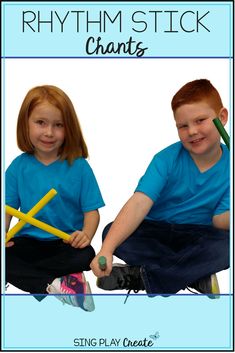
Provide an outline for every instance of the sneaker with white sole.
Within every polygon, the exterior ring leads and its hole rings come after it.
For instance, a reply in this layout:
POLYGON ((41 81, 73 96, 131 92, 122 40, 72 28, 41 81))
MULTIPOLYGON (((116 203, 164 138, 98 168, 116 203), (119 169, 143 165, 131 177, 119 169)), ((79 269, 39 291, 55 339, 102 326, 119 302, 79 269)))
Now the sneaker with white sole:
POLYGON ((83 273, 75 273, 64 276, 60 278, 56 278, 52 283, 47 286, 47 292, 50 294, 55 294, 56 298, 64 303, 66 303, 90 312, 95 309, 94 303, 89 283, 87 282, 83 273))
POLYGON ((220 296, 220 290, 218 280, 216 274, 212 274, 212 275, 202 278, 190 285, 189 287, 196 289, 199 293, 205 294, 211 299, 218 299, 220 296))

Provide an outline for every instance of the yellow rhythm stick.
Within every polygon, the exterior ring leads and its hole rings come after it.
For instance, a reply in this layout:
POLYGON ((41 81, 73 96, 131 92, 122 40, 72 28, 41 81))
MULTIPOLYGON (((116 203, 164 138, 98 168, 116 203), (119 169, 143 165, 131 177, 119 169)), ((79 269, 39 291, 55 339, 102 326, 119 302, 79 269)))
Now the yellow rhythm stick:
POLYGON ((20 219, 26 221, 24 222, 29 223, 32 225, 41 229, 45 231, 61 238, 67 241, 69 241, 70 237, 70 235, 56 228, 51 226, 32 217, 27 214, 25 214, 11 207, 6 205, 5 208, 7 213, 20 219))
MULTIPOLYGON (((57 193, 58 192, 54 189, 51 189, 33 208, 27 213, 27 215, 32 217, 38 213, 57 193)), ((12 238, 13 238, 16 233, 20 231, 27 222, 21 220, 10 230, 9 230, 6 236, 6 243, 12 238)))

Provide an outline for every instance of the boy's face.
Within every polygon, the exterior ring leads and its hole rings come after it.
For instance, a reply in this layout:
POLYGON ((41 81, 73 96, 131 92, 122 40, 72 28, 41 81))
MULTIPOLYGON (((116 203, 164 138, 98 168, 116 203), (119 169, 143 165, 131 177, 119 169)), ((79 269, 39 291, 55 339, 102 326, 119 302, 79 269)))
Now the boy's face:
MULTIPOLYGON (((185 104, 181 106, 176 110, 174 115, 178 132, 179 137, 184 147, 188 150, 191 155, 198 156, 211 155, 211 153, 218 151, 220 144, 220 136, 212 120, 217 116, 215 111, 209 106, 207 102, 200 101, 190 104, 185 104)), ((224 108, 222 108, 219 115, 221 122, 225 125, 227 121, 227 110, 224 108)))

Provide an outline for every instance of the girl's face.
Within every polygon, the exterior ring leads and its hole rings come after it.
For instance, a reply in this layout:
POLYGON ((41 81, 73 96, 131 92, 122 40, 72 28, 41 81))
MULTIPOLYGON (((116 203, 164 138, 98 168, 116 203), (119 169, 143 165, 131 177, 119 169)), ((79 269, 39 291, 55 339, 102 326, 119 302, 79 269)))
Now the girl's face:
POLYGON ((63 143, 65 138, 65 132, 62 114, 58 108, 46 101, 44 101, 36 106, 31 113, 28 120, 29 128, 29 134, 30 140, 33 145, 35 149, 35 156, 39 158, 39 160, 47 162, 52 162, 58 158, 59 150, 63 143))

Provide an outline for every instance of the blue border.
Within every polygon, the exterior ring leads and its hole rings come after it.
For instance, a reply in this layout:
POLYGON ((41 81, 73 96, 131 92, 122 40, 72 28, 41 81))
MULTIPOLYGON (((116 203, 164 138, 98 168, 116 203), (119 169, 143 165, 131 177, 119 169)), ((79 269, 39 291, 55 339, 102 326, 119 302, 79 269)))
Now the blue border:
POLYGON ((173 57, 165 56, 154 56, 134 57, 128 57, 119 56, 121 57, 115 56, 98 56, 94 57, 88 56, 54 56, 36 56, 32 57, 28 56, 11 56, 7 57, 1 57, 4 59, 119 59, 133 59, 137 60, 150 59, 231 59, 234 57, 230 56, 217 56, 219 57, 213 56, 197 56, 199 57, 192 56, 188 57, 184 56, 171 56, 173 57))
MULTIPOLYGON (((5 56, 5 35, 2 36, 3 57, 2 78, 2 98, 3 100, 2 113, 5 117, 5 96, 4 92, 5 82, 5 60, 8 59, 57 59, 129 59, 201 59, 209 58, 208 59, 216 58, 229 59, 230 91, 230 112, 232 113, 233 109, 232 100, 233 102, 232 87, 232 61, 233 57, 232 46, 232 12, 233 4, 230 2, 206 2, 188 1, 192 5, 202 5, 211 6, 212 4, 218 6, 229 6, 230 12, 229 23, 228 25, 230 29, 229 34, 229 52, 228 56, 198 56, 185 57, 177 56, 173 57, 165 56, 145 56, 140 58, 124 56, 63 56, 43 56, 35 57, 28 56, 24 57, 10 56, 5 56)), ((146 2, 142 4, 138 2, 115 2, 111 3, 103 2, 82 2, 83 5, 95 5, 115 6, 119 5, 126 6, 132 6, 136 5, 141 6, 153 5, 153 3, 156 3, 160 5, 173 5, 182 6, 186 3, 171 2, 146 2)), ((5 7, 8 6, 30 5, 30 2, 3 2, 2 5, 3 12, 2 23, 2 27, 4 30, 6 24, 5 17, 5 7)), ((57 6, 66 5, 66 6, 75 5, 75 2, 63 2, 59 3, 55 2, 32 2, 31 5, 52 5, 56 3, 57 6)), ((230 329, 232 326, 233 294, 225 294, 221 297, 228 297, 229 301, 229 313, 230 329)), ((7 297, 16 296, 18 300, 21 295, 14 295, 6 294, 2 296, 3 301, 2 310, 2 323, 4 323, 5 315, 5 301, 7 297)), ((225 347, 210 347, 211 350, 219 350, 223 349, 227 350, 231 350, 232 344, 232 330, 230 330, 228 340, 229 338, 230 345, 225 347)), ((157 346, 155 351, 171 349, 171 351, 175 351, 193 349, 189 346, 185 347, 179 347, 176 349, 172 350, 171 347, 163 347, 157 346)), ((55 350, 75 350, 80 351, 79 349, 68 347, 55 347, 55 350)), ((4 145, 5 137, 4 130, 5 128, 4 119, 2 119, 2 135, 3 147, 4 145)), ((231 118, 230 135, 233 143, 233 137, 232 133, 233 129, 233 122, 231 118)), ((18 347, 18 350, 23 350, 25 349, 30 350, 36 348, 32 346, 30 347, 18 347)), ((110 295, 104 294, 94 294, 94 296, 104 298, 110 295)), ((230 271, 230 293, 232 289, 231 286, 232 278, 231 269, 230 271)), ((113 297, 118 296, 116 297, 125 296, 122 294, 109 294, 113 297)), ((2 166, 4 169, 5 163, 4 154, 2 157, 2 166)), ((196 347, 197 349, 204 350, 208 350, 208 347, 196 347)), ((3 341, 5 336, 5 325, 2 325, 3 329, 3 341)), ((16 347, 4 347, 4 349, 11 349, 15 351, 16 347)), ((2 249, 2 261, 4 261, 4 249, 2 249)), ((43 347, 43 350, 52 349, 52 347, 43 347)), ((122 347, 113 349, 116 350, 126 350, 122 347)), ((82 352, 86 349, 92 350, 89 347, 83 347, 82 352)), ((2 185, 4 185, 4 175, 2 175, 2 185)), ((184 296, 184 294, 177 294, 176 297, 184 296)), ((4 187, 1 194, 4 195, 4 187)), ((103 347, 97 350, 102 351, 103 347)), ((190 293, 185 295, 189 297, 190 293)), ((142 349, 134 349, 140 351, 142 349)), ((4 223, 2 221, 2 228, 4 223)), ((231 252, 232 256, 232 250, 230 246, 231 252)), ((145 293, 143 297, 147 296, 145 293)), ((145 352, 148 349, 144 349, 145 352)))
MULTIPOLYGON (((86 345, 78 348, 73 347, 74 339, 78 337, 93 338, 97 340, 101 337, 109 341, 113 338, 120 338, 122 342, 125 337, 133 341, 145 338, 149 339, 151 333, 159 332, 160 337, 151 348, 144 347, 144 351, 156 351, 161 350, 182 351, 191 349, 199 351, 232 350, 232 329, 227 333, 228 328, 227 311, 231 306, 232 296, 223 296, 219 299, 212 300, 203 295, 193 296, 188 295, 186 299, 180 295, 176 295, 169 298, 156 297, 151 299, 146 296, 133 295, 127 304, 123 304, 124 295, 104 295, 96 296, 94 300, 97 305, 97 312, 85 313, 80 309, 66 305, 62 306, 52 295, 47 298, 47 303, 41 303, 35 306, 35 299, 28 295, 21 297, 14 295, 12 296, 4 296, 6 311, 11 318, 15 313, 15 321, 7 321, 5 330, 12 332, 6 340, 4 348, 10 350, 18 349, 22 350, 35 348, 31 342, 38 344, 36 349, 62 351, 66 349, 79 351, 90 350, 110 351, 110 347, 96 346, 96 349, 86 345), (137 321, 140 317, 140 325, 136 325, 134 332, 128 332, 129 322, 134 317, 137 321), (49 325, 42 326, 44 316, 48 311, 49 307, 51 319, 45 316, 45 321, 49 320, 49 325), (39 318, 33 321, 33 325, 25 326, 31 316, 39 318), (64 331, 63 327, 66 323, 66 319, 70 320, 70 328, 64 331), (188 311, 191 307, 199 309, 191 315, 188 311), (198 343, 194 348, 188 344, 192 341, 198 343), (109 326, 105 325, 105 332, 101 324, 106 322, 110 322, 109 326), (27 330, 29 338, 21 336, 27 330), (216 346, 212 345, 214 341, 222 343, 216 346), (50 338, 47 333, 52 327, 54 332, 50 331, 50 338), (173 307, 175 316, 172 316, 171 311, 173 307), (28 338, 29 345, 24 345, 28 338), (21 342, 20 349, 17 343, 21 342), (122 314, 126 315, 124 321, 122 314), (67 337, 62 337, 64 332, 67 337), (26 306, 29 312, 25 312, 26 306), (24 317, 19 314, 25 313, 24 317), (164 323, 164 312, 166 317, 164 323), (58 318, 64 317, 62 321, 58 318), (41 345, 42 340, 45 346, 41 345), (182 342, 187 342, 183 346, 182 342), (42 335, 43 339, 38 337, 42 335), (146 311, 147 315, 143 316, 146 311)), ((119 344, 114 350, 133 351, 119 344)), ((143 347, 139 346, 134 349, 141 351, 143 347)))
MULTIPOLYGON (((229 27, 225 26, 225 22, 212 29, 213 33, 209 30, 211 36, 210 43, 217 40, 217 47, 215 49, 220 52, 221 45, 225 43, 226 48, 221 49, 221 55, 211 56, 207 55, 208 43, 208 37, 203 46, 203 38, 207 36, 202 33, 198 33, 201 31, 186 32, 180 24, 179 30, 181 26, 181 31, 177 31, 174 36, 177 35, 178 40, 180 35, 184 40, 186 39, 186 44, 180 46, 179 50, 184 51, 186 46, 188 51, 196 49, 195 54, 200 51, 205 51, 206 55, 200 55, 182 56, 188 58, 192 57, 196 58, 211 57, 232 58, 232 36, 231 29, 233 2, 214 1, 208 2, 187 1, 183 2, 158 2, 156 1, 143 3, 141 2, 91 2, 53 2, 36 2, 8 2, 2 2, 3 12, 3 27, 7 30, 3 35, 2 54, 2 58, 46 58, 51 57, 70 58, 68 57, 77 58, 129 58, 128 54, 119 56, 119 54, 110 55, 111 53, 98 55, 85 53, 83 48, 78 48, 77 52, 84 52, 83 55, 74 55, 73 53, 76 49, 73 49, 77 43, 78 37, 84 47, 85 42, 89 34, 80 33, 80 30, 76 35, 76 42, 73 36, 75 31, 69 33, 70 37, 66 37, 66 33, 63 32, 63 36, 60 36, 62 32, 54 33, 40 33, 40 36, 36 36, 37 32, 33 34, 31 33, 24 33, 24 38, 22 37, 22 33, 16 31, 15 27, 8 28, 5 21, 7 6, 15 7, 28 6, 28 9, 32 9, 36 6, 48 6, 56 4, 56 6, 67 6, 69 7, 79 5, 89 12, 89 6, 106 6, 105 11, 110 7, 120 6, 119 11, 124 7, 131 7, 136 6, 141 7, 156 6, 185 6, 188 11, 187 6, 212 7, 219 7, 228 10, 229 22, 229 27), (66 44, 71 43, 71 47, 69 46, 63 49, 71 54, 67 55, 62 55, 58 53, 54 56, 50 51, 50 46, 45 49, 45 34, 53 34, 53 39, 62 42, 62 45, 59 50, 63 52, 61 48, 66 44), (28 48, 35 42, 33 38, 30 37, 34 34, 37 41, 37 46, 41 51, 44 50, 44 53, 37 55, 36 54, 30 55, 9 55, 6 50, 10 52, 14 50, 19 53, 23 51, 28 52, 28 48), (14 41, 16 33, 18 36, 16 39, 16 45, 13 49, 13 43, 7 50, 6 43, 14 41), (227 33, 223 32, 224 37, 220 37, 220 32, 223 30, 227 31, 227 27, 231 30, 227 33), (17 48, 17 40, 20 44, 20 49, 17 48), (193 36, 191 41, 189 40, 189 36, 193 36), (192 48, 190 46, 193 41, 192 48), (5 38, 4 39, 5 35, 9 37, 5 38), (226 37, 226 40, 221 39, 226 37), (26 42, 28 44, 24 46, 26 42), (14 33, 14 35, 9 34, 14 33), (227 41, 227 36, 229 37, 227 41)), ((136 36, 135 41, 144 39, 143 45, 150 44, 150 47, 146 48, 150 51, 150 55, 143 56, 145 57, 165 58, 169 57, 173 58, 182 57, 181 55, 172 57, 173 56, 163 55, 168 52, 165 48, 169 47, 169 44, 173 44, 175 39, 172 38, 172 33, 166 35, 165 31, 154 32, 147 28, 142 32, 132 33, 131 28, 128 28, 125 33, 130 36, 136 36), (162 55, 157 56, 153 55, 155 50, 163 51, 162 55), (151 48, 151 42, 155 44, 158 42, 158 48, 151 48), (165 40, 168 40, 167 45, 165 45, 165 40)), ((112 35, 115 45, 121 39, 123 41, 122 35, 120 39, 122 33, 107 33, 112 35)), ((103 31, 99 32, 94 30, 93 36, 102 35, 107 40, 107 34, 103 31)), ((218 14, 215 10, 213 16, 210 20, 219 21, 218 14)), ((13 13, 11 21, 13 26, 15 21, 16 15, 13 13)), ((153 20, 144 17, 148 24, 153 20)), ((148 14, 148 9, 146 9, 145 15, 148 14)), ((143 58, 142 56, 140 57, 132 57, 135 58, 143 58)), ((107 45, 106 44, 101 41, 101 44, 107 45)), ((38 48, 34 50, 38 53, 38 48)), ((172 26, 171 20, 173 19, 169 19, 172 26)), ((126 17, 122 20, 125 21, 126 17)), ((166 12, 169 12, 167 8, 166 12)), ((138 23, 143 21, 138 21, 138 23)))

